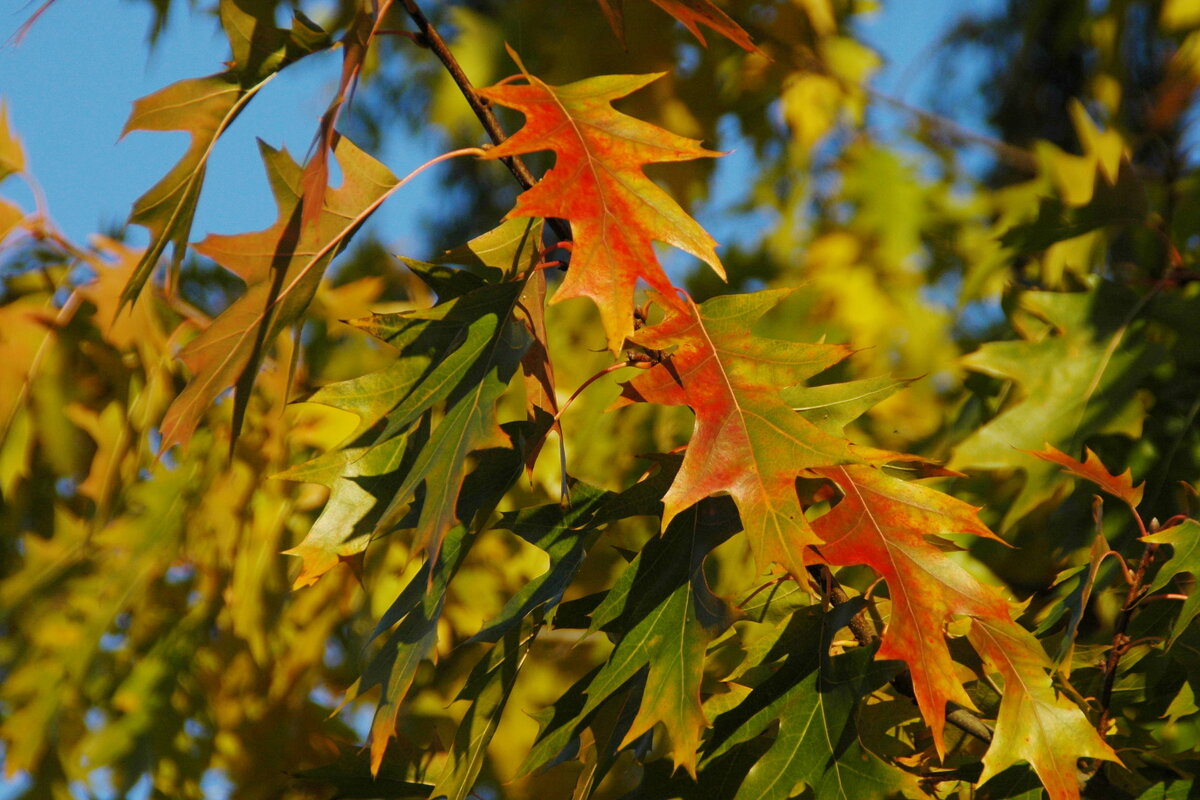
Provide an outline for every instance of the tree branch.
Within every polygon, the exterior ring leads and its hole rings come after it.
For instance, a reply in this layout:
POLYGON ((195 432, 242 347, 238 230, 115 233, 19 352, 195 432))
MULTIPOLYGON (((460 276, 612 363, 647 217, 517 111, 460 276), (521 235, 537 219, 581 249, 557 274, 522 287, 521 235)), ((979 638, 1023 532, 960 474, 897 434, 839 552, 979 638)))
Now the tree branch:
MULTIPOLYGON (((479 96, 456 58, 437 30, 423 13, 414 0, 401 0, 405 9, 418 28, 420 43, 429 48, 443 64, 470 107, 495 145, 499 145, 508 138, 492 110, 479 96)), ((514 155, 500 158, 524 190, 532 188, 537 181, 519 156, 514 155)), ((572 237, 568 224, 562 220, 550 218, 546 220, 555 233, 560 242, 571 241, 572 237)))
MULTIPOLYGON (((1144 549, 1137 568, 1133 574, 1125 601, 1115 623, 1110 652, 1105 662, 1102 672, 1104 679, 1099 699, 1101 714, 1097 727, 1100 735, 1103 739, 1110 720, 1110 707, 1118 666, 1123 655, 1129 650, 1131 643, 1126 631, 1134 611, 1144 592, 1144 581, 1146 572, 1153 561, 1158 545, 1147 543, 1144 549)), ((1150 527, 1152 531, 1156 531, 1158 526, 1153 520, 1150 527)))
MULTIPOLYGON (((993 731, 984 721, 967 709, 950 704, 950 709, 946 714, 946 721, 968 734, 988 744, 993 740, 993 731)), ((834 607, 846 604, 850 599, 827 566, 816 565, 808 568, 809 573, 820 586, 824 587, 831 603, 834 607)), ((869 616, 864 609, 860 609, 851 619, 848 626, 860 646, 867 647, 875 645, 880 639, 869 616)), ((906 671, 892 680, 893 688, 911 699, 915 699, 915 694, 910 673, 906 671)))
MULTIPOLYGON (((499 145, 507 138, 495 115, 476 93, 472 84, 439 32, 425 16, 414 0, 402 0, 405 10, 417 26, 423 43, 440 59, 494 144, 499 145)), ((499 159, 507 166, 521 186, 528 191, 537 181, 520 158, 513 156, 499 159)))

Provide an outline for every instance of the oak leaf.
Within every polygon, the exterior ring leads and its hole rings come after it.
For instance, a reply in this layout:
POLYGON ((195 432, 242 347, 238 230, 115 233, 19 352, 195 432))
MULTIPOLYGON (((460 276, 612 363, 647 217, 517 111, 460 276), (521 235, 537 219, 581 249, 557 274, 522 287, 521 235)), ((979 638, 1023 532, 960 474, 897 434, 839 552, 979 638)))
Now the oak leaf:
MULTIPOLYGON (((1147 591, 1157 592, 1163 589, 1180 573, 1191 573, 1193 581, 1200 580, 1200 523, 1193 519, 1187 520, 1145 537, 1141 540, 1155 545, 1169 544, 1173 552, 1171 557, 1160 569, 1147 591)), ((1188 626, 1200 613, 1200 591, 1193 585, 1183 602, 1177 618, 1173 625, 1169 645, 1173 645, 1188 626)))
MULTIPOLYGON (((521 319, 531 340, 521 363, 524 379, 527 419, 537 426, 550 425, 561 434, 561 429, 557 421, 558 407, 553 366, 550 358, 545 316, 547 285, 545 272, 537 267, 542 265, 540 246, 543 234, 543 221, 513 219, 461 246, 448 250, 435 260, 437 264, 456 264, 465 266, 469 271, 461 274, 449 273, 444 277, 454 282, 470 276, 469 270, 479 270, 514 277, 527 274, 524 289, 518 303, 521 319)), ((529 449, 526 467, 531 472, 545 439, 540 437, 529 449)), ((401 260, 420 269, 420 263, 403 257, 401 260)))
MULTIPOLYGON (((700 687, 708 644, 735 620, 733 607, 710 590, 703 569, 704 558, 738 529, 737 512, 728 499, 716 499, 692 507, 674 519, 666 535, 653 538, 627 567, 591 615, 591 630, 601 630, 619 637, 617 645, 604 664, 583 679, 582 688, 587 698, 575 708, 566 695, 556 706, 554 717, 544 726, 519 773, 524 774, 542 766, 559 754, 606 700, 627 686, 637 685, 642 698, 618 748, 623 748, 661 722, 664 726, 675 766, 684 766, 694 777, 701 736, 707 724, 701 705, 700 687)), ((639 494, 640 485, 607 500, 626 506, 618 516, 637 512, 640 502, 628 503, 639 494)), ((610 517, 614 512, 601 506, 599 519, 610 517)))
POLYGON ((536 611, 548 616, 552 614, 581 567, 588 552, 607 523, 612 522, 616 495, 577 481, 571 486, 565 505, 558 503, 505 512, 496 524, 496 528, 508 530, 545 552, 550 562, 546 571, 530 580, 507 601, 503 609, 472 637, 471 641, 495 642, 519 628, 523 621, 536 611))
MULTIPOLYGON (((658 6, 685 26, 688 30, 702 45, 707 46, 705 38, 697 24, 702 24, 732 41, 746 51, 753 52, 758 51, 748 33, 723 11, 708 0, 651 0, 658 6)), ((624 45, 625 39, 625 29, 623 15, 623 0, 597 0, 614 33, 624 45)))
POLYGON ((194 247, 197 252, 214 260, 247 283, 247 291, 179 353, 192 372, 192 380, 172 404, 162 423, 163 448, 187 442, 205 410, 219 394, 232 385, 236 386, 233 430, 236 437, 257 370, 277 336, 300 318, 314 295, 330 262, 398 180, 385 167, 341 136, 333 147, 344 174, 343 185, 326 193, 319 219, 313 225, 301 226, 301 169, 286 151, 259 144, 280 215, 276 222, 263 231, 232 236, 211 235, 194 247))
POLYGON ((884 630, 878 658, 905 660, 911 671, 916 699, 940 753, 944 751, 943 737, 945 706, 948 701, 970 709, 975 707, 960 682, 946 642, 945 625, 954 614, 1008 619, 1008 604, 998 591, 979 582, 926 538, 943 534, 967 533, 992 539, 996 538, 978 518, 977 509, 928 487, 894 478, 873 467, 849 466, 813 470, 834 482, 844 495, 834 508, 814 521, 813 527, 824 542, 816 550, 828 563, 839 566, 866 564, 886 581, 891 599, 892 615, 884 630))
POLYGON ((307 400, 353 413, 360 420, 345 445, 291 470, 280 477, 321 483, 333 489, 325 509, 303 541, 289 553, 300 557, 304 564, 296 585, 310 584, 339 562, 360 554, 371 540, 401 527, 415 527, 415 547, 435 559, 443 537, 460 517, 464 475, 471 452, 505 440, 495 418, 495 405, 522 363, 532 340, 529 312, 523 305, 528 281, 500 280, 506 275, 529 274, 538 260, 540 223, 513 220, 445 257, 476 270, 405 260, 442 301, 433 308, 371 316, 351 323, 398 350, 395 360, 384 369, 322 387, 307 400))
POLYGON ((1078 706, 1054 690, 1049 673, 1050 665, 1037 641, 1029 632, 1010 620, 974 618, 968 638, 985 663, 1003 677, 1003 692, 993 740, 983 758, 984 770, 979 779, 981 783, 1019 761, 1026 761, 1032 766, 1052 800, 1076 800, 1080 797, 1077 765, 1080 758, 1120 761, 1113 750, 1104 742, 1078 706))
MULTIPOLYGON (((6 104, 0 102, 0 183, 11 175, 23 172, 27 166, 24 151, 20 141, 9 126, 6 104)), ((0 243, 21 222, 25 215, 17 205, 0 198, 0 243)))
POLYGON ((766 751, 752 766, 737 791, 734 800, 784 800, 797 795, 797 786, 806 785, 816 800, 881 800, 885 798, 918 796, 915 777, 892 767, 863 745, 859 720, 864 698, 883 686, 895 672, 895 665, 873 663, 869 648, 855 648, 835 656, 830 653, 834 636, 861 607, 861 601, 853 601, 825 614, 815 605, 796 610, 786 622, 787 636, 800 647, 772 647, 772 661, 787 652, 767 678, 756 685, 740 704, 717 718, 703 758, 706 767, 737 747, 761 735, 778 719, 778 730, 766 751))
POLYGON ((470 700, 471 704, 460 723, 440 775, 428 796, 453 800, 463 800, 479 796, 473 792, 476 780, 487 758, 488 747, 499 726, 505 707, 536 634, 536 628, 528 621, 522 630, 513 630, 477 663, 456 700, 470 700))
POLYGON ((7 105, 0 102, 0 182, 11 175, 22 173, 26 168, 26 160, 23 147, 19 139, 13 132, 8 119, 7 105))
POLYGON ((397 717, 421 663, 428 658, 436 659, 438 625, 445 602, 447 586, 461 564, 469 548, 466 531, 462 526, 456 526, 445 539, 444 547, 435 560, 426 561, 401 592, 377 624, 371 639, 391 631, 360 677, 349 689, 344 702, 348 703, 378 686, 381 693, 370 731, 371 773, 378 776, 388 743, 395 733, 397 717))
POLYGON ((1136 393, 1144 378, 1162 358, 1163 350, 1145 337, 1145 323, 1130 311, 1138 307, 1138 296, 1115 284, 1100 282, 1085 292, 1063 293, 1038 291, 1023 293, 1011 319, 1021 339, 986 343, 962 362, 969 369, 1014 382, 1014 400, 957 446, 949 466, 954 469, 1024 470, 1025 482, 1005 516, 1007 526, 1062 491, 1067 480, 1049 463, 1031 462, 1020 450, 1037 450, 1047 443, 1069 450, 1079 448, 1088 437, 1101 433, 1139 434, 1146 409, 1136 393))
POLYGON ((661 74, 594 77, 562 86, 550 86, 528 72, 518 60, 526 85, 509 83, 479 90, 481 97, 526 114, 526 124, 505 142, 487 151, 487 158, 500 158, 544 150, 554 150, 557 162, 534 187, 520 195, 509 217, 561 218, 570 221, 574 240, 569 272, 551 302, 582 296, 592 299, 599 308, 610 351, 617 352, 633 329, 633 297, 638 278, 666 295, 668 303, 678 304, 671 284, 654 253, 653 241, 669 244, 702 259, 724 278, 713 238, 668 195, 643 173, 644 165, 718 156, 695 142, 616 111, 610 103, 656 80, 661 74))
POLYGON ((337 123, 341 112, 356 85, 363 67, 369 47, 377 25, 377 17, 360 6, 340 43, 343 60, 342 69, 336 93, 320 120, 315 141, 315 151, 305 168, 302 180, 304 207, 302 215, 304 226, 318 220, 329 178, 329 159, 335 140, 337 123))
POLYGON ((868 565, 886 581, 891 599, 891 613, 876 657, 904 660, 910 669, 916 699, 941 755, 946 751, 943 737, 946 702, 975 708, 957 675, 946 640, 945 625, 956 615, 972 619, 971 641, 983 659, 1004 677, 1005 687, 993 745, 985 759, 985 779, 1020 759, 1031 763, 1053 800, 1078 798, 1075 765, 1078 756, 1117 760, 1078 707, 1054 692, 1050 677, 1051 664, 1037 640, 1013 620, 1008 603, 998 590, 980 582, 939 548, 929 537, 961 533, 996 539, 977 517, 977 509, 931 488, 889 476, 881 470, 863 465, 813 470, 833 481, 844 494, 840 502, 813 525, 825 542, 816 549, 825 560, 836 565, 868 565))
POLYGON ((695 427, 677 477, 664 498, 663 528, 680 512, 707 497, 728 492, 738 506, 757 565, 763 570, 774 561, 796 576, 803 572, 803 548, 821 541, 805 519, 794 484, 804 469, 860 461, 869 450, 856 451, 847 440, 826 431, 788 405, 779 388, 798 384, 846 358, 852 351, 844 345, 800 343, 760 337, 749 332, 756 322, 788 293, 785 289, 713 298, 698 306, 686 299, 680 307, 668 304, 665 318, 658 324, 638 331, 630 340, 649 351, 670 351, 662 361, 624 385, 620 403, 645 402, 690 407, 696 415, 695 427))
POLYGON ((1085 448, 1085 461, 1081 462, 1047 444, 1043 451, 1026 451, 1030 455, 1048 462, 1057 464, 1070 474, 1091 482, 1109 494, 1125 502, 1135 512, 1143 497, 1144 483, 1135 487, 1132 482, 1131 470, 1127 469, 1124 473, 1117 475, 1108 473, 1100 458, 1089 448, 1085 448))
POLYGON ((172 264, 177 267, 183 258, 209 158, 217 140, 251 100, 278 71, 305 56, 330 46, 328 34, 298 12, 290 31, 274 27, 275 4, 258 0, 222 0, 218 10, 231 47, 230 69, 214 75, 180 81, 136 101, 121 136, 135 130, 189 132, 192 141, 186 153, 168 173, 134 203, 129 222, 148 228, 151 240, 122 293, 122 306, 135 298, 149 278, 168 244, 173 246, 172 264))
POLYGON ((478 466, 461 485, 462 493, 457 512, 461 521, 439 538, 437 551, 430 554, 375 626, 371 639, 386 637, 358 680, 347 693, 347 703, 378 686, 382 691, 370 731, 371 772, 379 775, 389 740, 395 734, 397 717, 422 662, 437 657, 438 628, 450 583, 466 558, 476 537, 473 522, 478 515, 488 517, 522 471, 523 455, 518 449, 497 448, 480 456, 478 466))

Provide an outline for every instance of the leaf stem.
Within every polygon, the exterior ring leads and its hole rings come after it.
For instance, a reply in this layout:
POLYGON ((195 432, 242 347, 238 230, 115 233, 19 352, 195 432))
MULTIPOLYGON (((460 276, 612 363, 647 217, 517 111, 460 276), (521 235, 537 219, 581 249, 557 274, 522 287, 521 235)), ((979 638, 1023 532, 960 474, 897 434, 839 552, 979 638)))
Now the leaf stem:
POLYGON ((1144 597, 1139 600, 1139 604, 1142 603, 1164 600, 1184 601, 1190 597, 1186 594, 1180 593, 1159 593, 1161 594, 1149 595, 1144 597))
POLYGON ((618 370, 633 365, 628 361, 623 361, 608 366, 597 372, 585 380, 570 396, 560 408, 553 418, 554 423, 558 423, 564 413, 581 393, 593 383, 602 377, 618 370))

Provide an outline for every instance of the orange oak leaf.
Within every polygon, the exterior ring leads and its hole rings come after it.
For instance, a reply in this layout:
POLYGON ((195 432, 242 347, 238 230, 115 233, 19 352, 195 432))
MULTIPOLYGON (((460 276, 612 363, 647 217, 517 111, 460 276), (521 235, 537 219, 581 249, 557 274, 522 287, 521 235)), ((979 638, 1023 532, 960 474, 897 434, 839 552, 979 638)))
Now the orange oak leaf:
POLYGON ((342 187, 326 192, 320 215, 314 225, 300 225, 302 170, 286 151, 260 145, 279 213, 278 221, 263 231, 232 236, 210 235, 193 248, 199 253, 212 259, 246 282, 248 290, 178 354, 194 376, 167 411, 162 424, 162 450, 176 443, 186 443, 210 403, 230 385, 235 385, 234 428, 235 438, 256 372, 277 336, 303 314, 317 289, 325 269, 365 219, 399 182, 388 169, 340 135, 335 141, 334 152, 345 175, 342 187))
POLYGON ((708 263, 723 279, 724 273, 711 236, 642 171, 645 165, 721 155, 690 140, 616 111, 610 104, 657 79, 661 74, 594 77, 562 86, 550 86, 529 73, 510 48, 527 84, 505 84, 479 90, 481 97, 524 113, 526 124, 510 138, 486 153, 492 159, 544 150, 556 152, 556 165, 532 188, 520 195, 509 217, 546 217, 570 220, 574 242, 568 274, 551 302, 582 296, 590 298, 598 305, 610 350, 617 353, 633 328, 633 297, 638 278, 665 295, 667 304, 679 305, 670 282, 657 259, 652 244, 657 241, 677 247, 708 263))
POLYGON ((1043 460, 1060 465, 1071 474, 1090 481, 1109 494, 1125 502, 1134 511, 1140 503, 1143 495, 1144 483, 1135 487, 1132 482, 1132 474, 1130 469, 1119 475, 1110 474, 1098 456, 1091 449, 1085 448, 1085 461, 1081 462, 1062 452, 1047 443, 1042 451, 1023 450, 1028 454, 1043 460))
POLYGON ((341 75, 335 95, 321 118, 315 141, 315 151, 305 168, 302 179, 303 212, 302 221, 306 227, 319 219, 328 185, 329 173, 329 156, 333 150, 338 119, 359 78, 371 41, 380 19, 360 7, 341 41, 343 58, 341 75))
POLYGON ((713 298, 697 307, 690 299, 667 306, 666 317, 658 324, 635 333, 630 341, 651 350, 674 349, 664 360, 624 385, 619 405, 640 402, 690 406, 696 417, 695 428, 679 471, 664 499, 663 528, 680 512, 707 497, 728 492, 736 502, 758 567, 763 570, 774 561, 797 577, 803 572, 803 546, 820 543, 803 514, 795 487, 796 477, 807 468, 859 461, 864 457, 846 440, 828 433, 791 408, 780 396, 780 388, 798 384, 852 354, 845 345, 799 343, 755 336, 749 332, 757 320, 789 293, 785 289, 713 298))
POLYGON ((887 582, 893 613, 884 631, 878 658, 903 660, 910 666, 917 703, 932 732, 939 753, 944 752, 943 733, 946 701, 975 708, 956 675, 945 637, 945 625, 954 614, 1008 619, 1008 604, 998 591, 979 582, 925 537, 962 532, 993 539, 997 538, 978 518, 977 509, 931 488, 894 478, 873 467, 852 466, 813 470, 834 482, 845 496, 832 510, 815 520, 813 526, 823 543, 817 549, 821 557, 835 566, 866 564, 887 582))
POLYGON ((834 482, 844 495, 838 505, 812 523, 817 534, 826 542, 816 548, 823 560, 838 566, 868 565, 886 581, 891 601, 891 616, 885 628, 877 658, 903 660, 909 668, 918 705, 932 733, 939 753, 944 755, 945 703, 975 708, 957 676, 946 640, 945 626, 955 615, 972 618, 970 641, 991 668, 1004 678, 1005 686, 994 742, 985 760, 985 778, 1019 760, 1029 761, 1055 800, 1079 797, 1074 772, 1077 757, 1116 759, 1079 708, 1054 692, 1049 673, 1052 665, 1036 639, 1013 620, 1008 602, 996 588, 983 584, 942 551, 929 537, 961 533, 997 539, 977 516, 978 509, 931 488, 892 477, 875 467, 853 465, 812 470, 834 482))
MULTIPOLYGON (((651 0, 659 7, 684 25, 688 30, 702 45, 707 46, 705 38, 697 24, 702 24, 724 36, 750 53, 757 50, 748 33, 723 11, 708 0, 651 0)), ((598 0, 601 9, 618 39, 624 44, 623 0, 598 0)))

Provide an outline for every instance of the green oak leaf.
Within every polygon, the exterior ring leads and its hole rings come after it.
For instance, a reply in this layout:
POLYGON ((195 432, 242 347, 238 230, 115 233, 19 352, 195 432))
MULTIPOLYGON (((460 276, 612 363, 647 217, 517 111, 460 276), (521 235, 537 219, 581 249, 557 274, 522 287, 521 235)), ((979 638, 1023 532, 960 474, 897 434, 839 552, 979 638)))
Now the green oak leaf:
POLYGON ((1024 470, 1025 484, 1010 506, 1004 521, 1007 526, 1069 487, 1069 477, 1052 463, 1031 460, 1019 450, 1041 450, 1048 443, 1065 452, 1077 452, 1092 435, 1115 432, 1137 435, 1145 412, 1136 390, 1162 357, 1162 350, 1142 337, 1144 322, 1137 314, 1139 297, 1121 286, 1100 281, 1088 291, 1065 293, 1034 291, 1021 294, 1012 318, 1020 340, 988 342, 962 362, 969 369, 1014 382, 1013 400, 957 446, 949 468, 963 470, 1024 470))
POLYGON ((451 800, 467 800, 484 762, 487 747, 496 732, 507 701, 536 632, 513 629, 507 633, 475 667, 458 696, 460 700, 471 700, 471 704, 459 725, 445 765, 429 797, 451 800))
POLYGON ((788 639, 797 644, 769 677, 755 687, 740 705, 718 717, 703 760, 708 765, 740 747, 752 744, 778 720, 778 730, 768 748, 748 772, 736 795, 737 800, 786 800, 800 784, 811 788, 815 800, 867 800, 894 796, 898 792, 915 789, 914 777, 879 760, 859 744, 856 720, 863 698, 886 683, 895 671, 894 662, 874 662, 872 650, 857 648, 833 657, 827 654, 835 632, 845 625, 860 603, 847 603, 828 615, 816 607, 801 609, 794 614, 788 639))
POLYGON ((425 562, 377 624, 372 639, 394 627, 359 679, 347 692, 346 703, 378 686, 382 691, 371 727, 371 766, 373 774, 378 772, 389 740, 394 734, 397 715, 421 663, 432 654, 437 641, 437 627, 445 600, 446 588, 451 578, 461 564, 470 546, 469 536, 463 526, 456 526, 446 537, 442 550, 436 562, 425 562))
MULTIPOLYGON (((320 482, 334 489, 321 517, 293 553, 304 560, 298 584, 312 583, 341 559, 363 551, 371 539, 401 528, 415 528, 414 549, 424 549, 429 560, 435 560, 442 536, 457 522, 471 524, 458 507, 470 455, 482 449, 510 445, 495 418, 495 405, 517 372, 532 339, 522 301, 524 281, 497 281, 504 271, 478 260, 486 257, 502 265, 525 262, 529 257, 523 248, 538 250, 540 227, 519 220, 471 242, 486 256, 467 250, 476 260, 466 271, 420 261, 409 264, 442 300, 430 309, 371 316, 351 323, 398 350, 395 360, 384 369, 320 388, 307 400, 350 412, 360 418, 358 426, 341 447, 280 477, 320 482), (508 246, 495 245, 499 236, 508 246)), ((533 434, 524 423, 507 431, 515 447, 533 434)))
POLYGON ((784 389, 781 394, 784 400, 796 411, 826 433, 841 437, 846 426, 897 391, 911 384, 912 380, 895 380, 886 376, 815 386, 794 386, 784 389))
POLYGON ((544 614, 550 613, 557 605, 581 566, 588 551, 600 534, 602 526, 613 519, 605 513, 615 495, 583 483, 576 483, 570 487, 569 502, 565 507, 557 503, 516 511, 505 512, 495 527, 509 530, 548 554, 550 562, 546 571, 527 583, 511 597, 498 615, 487 622, 482 630, 473 637, 472 641, 496 641, 518 627, 524 619, 538 609, 544 614))
POLYGON ((275 3, 264 0, 221 0, 219 7, 221 23, 230 43, 232 57, 229 69, 210 76, 180 81, 136 101, 122 135, 135 130, 158 131, 187 131, 191 137, 190 147, 180 161, 157 183, 135 202, 129 222, 148 228, 151 240, 122 293, 122 305, 133 301, 144 286, 167 246, 173 245, 173 269, 182 262, 209 158, 218 139, 258 91, 280 70, 309 54, 328 48, 333 42, 321 28, 297 11, 291 31, 274 27, 275 3))
POLYGON ((708 499, 678 515, 661 537, 652 539, 624 571, 592 614, 592 629, 605 631, 620 638, 606 662, 577 686, 587 697, 575 706, 561 701, 519 771, 522 775, 546 765, 567 746, 602 704, 625 686, 645 681, 636 716, 619 746, 623 748, 660 722, 664 723, 674 761, 694 774, 700 738, 706 723, 700 702, 700 685, 708 643, 730 625, 735 615, 731 606, 709 590, 702 569, 705 555, 740 528, 735 507, 728 498, 708 499))
MULTIPOLYGON (((1143 538, 1143 541, 1154 544, 1168 544, 1172 549, 1171 558, 1160 568, 1148 591, 1157 592, 1163 589, 1180 573, 1190 573, 1194 579, 1200 579, 1200 522, 1188 518, 1181 523, 1143 538)), ((1169 645, 1173 645, 1196 617, 1200 614, 1200 593, 1193 587, 1184 601, 1172 629, 1169 645)))
POLYGON ((1001 244, 1019 254, 1030 254, 1042 251, 1058 242, 1077 237, 1101 228, 1142 224, 1150 210, 1145 186, 1128 161, 1122 160, 1115 182, 1109 181, 1103 170, 1097 170, 1091 199, 1085 206, 1072 206, 1057 198, 1041 198, 1036 219, 1015 225, 1000 237, 1001 244))

